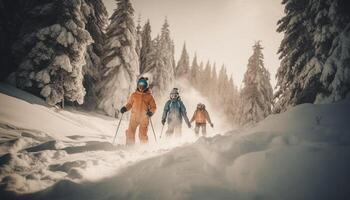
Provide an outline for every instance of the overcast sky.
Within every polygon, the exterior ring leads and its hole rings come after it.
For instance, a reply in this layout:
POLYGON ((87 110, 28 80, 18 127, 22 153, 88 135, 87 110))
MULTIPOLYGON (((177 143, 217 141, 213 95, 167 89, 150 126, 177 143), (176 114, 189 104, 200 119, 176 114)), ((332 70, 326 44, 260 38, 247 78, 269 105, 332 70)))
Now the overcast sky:
MULTIPOLYGON (((232 73, 235 83, 240 85, 247 65, 248 59, 252 53, 252 47, 255 41, 261 40, 264 47, 265 67, 270 71, 273 87, 275 84, 275 74, 279 64, 277 51, 283 35, 276 32, 277 22, 283 15, 283 7, 280 0, 131 0, 134 6, 136 20, 141 14, 142 24, 148 19, 150 19, 152 28, 152 36, 156 35, 160 30, 166 16, 170 25, 171 35, 175 42, 176 54, 175 56, 177 60, 180 55, 184 41, 190 54, 191 62, 195 51, 199 59, 206 63, 206 61, 216 62, 217 67, 221 67, 222 63, 226 65, 229 74, 232 73)), ((109 13, 111 15, 116 6, 115 0, 104 0, 109 13)))

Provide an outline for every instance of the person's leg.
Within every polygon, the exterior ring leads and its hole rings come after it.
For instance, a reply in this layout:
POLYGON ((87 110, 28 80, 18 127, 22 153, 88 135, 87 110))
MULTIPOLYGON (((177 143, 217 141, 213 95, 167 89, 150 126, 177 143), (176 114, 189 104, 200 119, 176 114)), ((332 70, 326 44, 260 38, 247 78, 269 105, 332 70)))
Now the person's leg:
POLYGON ((148 117, 146 117, 142 119, 140 124, 139 131, 139 137, 141 144, 146 144, 148 142, 148 138, 147 134, 148 130, 149 121, 148 117))
POLYGON ((181 137, 182 131, 182 123, 177 123, 175 126, 175 136, 177 137, 181 137))
POLYGON ((200 126, 197 122, 195 125, 195 135, 198 136, 199 136, 199 132, 200 126))
POLYGON ((166 132, 166 136, 169 137, 173 135, 174 131, 174 124, 175 123, 172 122, 168 123, 168 127, 166 132))
POLYGON ((201 125, 202 127, 202 134, 205 138, 207 133, 206 130, 206 123, 205 123, 201 125))
POLYGON ((129 124, 128 131, 127 129, 126 145, 134 145, 135 143, 135 135, 136 129, 139 123, 134 119, 131 118, 129 124))

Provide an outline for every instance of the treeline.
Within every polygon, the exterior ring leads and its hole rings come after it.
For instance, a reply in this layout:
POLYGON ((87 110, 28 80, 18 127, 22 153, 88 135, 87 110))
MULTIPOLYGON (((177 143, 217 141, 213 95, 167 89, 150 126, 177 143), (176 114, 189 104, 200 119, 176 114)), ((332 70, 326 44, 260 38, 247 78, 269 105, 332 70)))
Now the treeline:
POLYGON ((248 61, 247 70, 245 74, 241 90, 236 86, 233 80, 232 76, 228 76, 226 67, 222 65, 217 73, 217 68, 215 63, 206 62, 205 67, 202 61, 199 65, 196 54, 194 57, 190 65, 189 55, 185 45, 183 47, 182 53, 177 65, 175 73, 177 79, 187 80, 190 84, 209 100, 212 105, 217 108, 216 112, 220 112, 224 113, 228 120, 234 123, 242 125, 249 124, 253 124, 263 119, 271 113, 273 100, 273 91, 270 82, 270 74, 264 66, 262 48, 260 42, 256 42, 253 47, 253 53, 248 61))

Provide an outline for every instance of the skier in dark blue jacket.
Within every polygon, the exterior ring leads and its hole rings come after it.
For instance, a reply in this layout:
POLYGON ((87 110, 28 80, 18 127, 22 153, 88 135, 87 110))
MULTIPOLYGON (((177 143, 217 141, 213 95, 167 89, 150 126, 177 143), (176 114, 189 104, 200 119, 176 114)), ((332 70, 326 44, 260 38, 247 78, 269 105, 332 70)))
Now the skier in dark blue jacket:
POLYGON ((175 130, 175 135, 177 136, 181 136, 182 122, 184 117, 184 119, 189 128, 191 128, 191 125, 187 116, 186 108, 180 98, 178 89, 174 88, 171 92, 170 94, 170 98, 166 103, 164 107, 164 109, 162 117, 162 124, 164 125, 167 120, 168 126, 168 128, 165 135, 169 136, 173 135, 175 130))

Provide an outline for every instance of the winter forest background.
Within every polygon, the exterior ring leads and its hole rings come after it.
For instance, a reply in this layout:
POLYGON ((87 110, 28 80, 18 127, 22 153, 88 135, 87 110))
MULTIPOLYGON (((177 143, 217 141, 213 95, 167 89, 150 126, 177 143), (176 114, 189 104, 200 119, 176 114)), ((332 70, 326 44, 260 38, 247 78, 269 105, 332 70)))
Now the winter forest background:
POLYGON ((152 90, 157 99, 167 98, 168 92, 179 82, 192 86, 202 94, 219 111, 224 113, 228 121, 242 125, 253 124, 265 118, 270 114, 286 111, 290 107, 304 103, 318 103, 335 102, 345 98, 349 94, 350 80, 350 55, 349 51, 350 41, 349 6, 346 0, 307 0, 309 1, 283 0, 285 16, 278 21, 276 30, 284 35, 278 52, 281 62, 276 75, 270 74, 268 67, 264 63, 264 41, 251 41, 251 56, 246 58, 246 69, 242 83, 235 83, 226 66, 209 60, 199 60, 195 52, 188 52, 185 41, 183 46, 175 46, 171 29, 171 19, 164 18, 161 30, 152 30, 152 21, 138 18, 130 0, 117 0, 115 10, 109 15, 102 0, 70 0, 56 1, 48 0, 34 1, 14 0, 0 2, 1 16, 0 20, 1 60, 1 80, 45 99, 48 104, 62 106, 67 105, 86 110, 97 110, 111 116, 117 116, 119 108, 124 104, 128 96, 135 88, 135 81, 142 76, 149 77, 152 90), (175 60, 175 48, 183 49, 179 58, 175 60), (276 76, 277 84, 274 91, 270 78, 276 76))
POLYGON ((31 200, 62 199, 66 200, 147 199, 191 200, 196 199, 229 199, 310 200, 349 199, 350 161, 350 93, 350 0, 109 0, 0 0, 0 200, 31 200), (149 118, 148 143, 141 145, 138 137, 134 146, 125 145, 129 116, 118 114, 131 92, 135 91, 137 78, 147 76, 158 107, 156 114, 149 118), (190 119, 200 101, 205 104, 214 126, 207 126, 207 135, 195 135, 195 126, 182 128, 181 137, 164 137, 168 125, 161 122, 162 109, 172 87, 178 87, 190 119))

